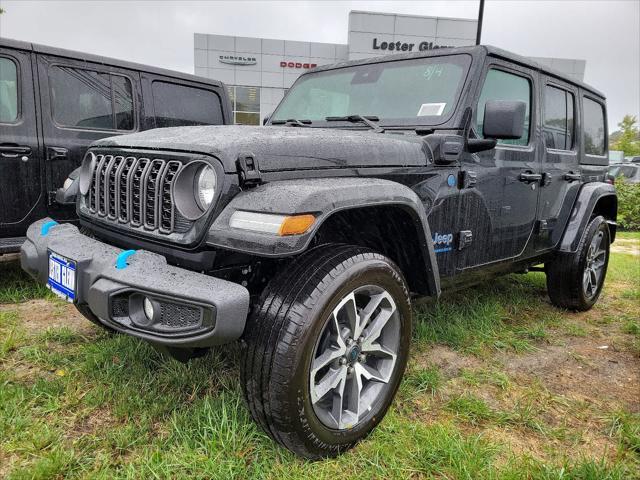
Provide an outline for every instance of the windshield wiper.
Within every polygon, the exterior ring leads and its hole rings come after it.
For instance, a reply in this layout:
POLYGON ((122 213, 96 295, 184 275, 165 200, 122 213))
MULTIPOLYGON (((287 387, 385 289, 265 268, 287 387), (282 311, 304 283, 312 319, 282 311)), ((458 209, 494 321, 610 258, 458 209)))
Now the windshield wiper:
POLYGON ((307 127, 311 125, 311 120, 305 119, 301 120, 295 119, 289 119, 285 120, 275 120, 270 123, 273 125, 298 126, 299 127, 307 127))
POLYGON ((382 133, 385 129, 376 123, 380 119, 376 116, 365 116, 357 114, 351 114, 353 115, 341 116, 330 116, 325 118, 326 121, 345 121, 355 123, 360 122, 365 124, 377 133, 382 133))

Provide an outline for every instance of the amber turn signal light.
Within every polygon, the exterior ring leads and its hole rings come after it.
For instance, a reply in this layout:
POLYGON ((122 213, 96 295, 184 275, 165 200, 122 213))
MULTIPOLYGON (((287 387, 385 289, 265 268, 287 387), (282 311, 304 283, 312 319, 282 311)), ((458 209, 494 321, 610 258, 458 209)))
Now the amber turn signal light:
POLYGON ((289 216, 284 219, 279 229, 278 234, 280 236, 285 236, 305 233, 315 222, 315 217, 310 214, 305 214, 303 215, 289 216))

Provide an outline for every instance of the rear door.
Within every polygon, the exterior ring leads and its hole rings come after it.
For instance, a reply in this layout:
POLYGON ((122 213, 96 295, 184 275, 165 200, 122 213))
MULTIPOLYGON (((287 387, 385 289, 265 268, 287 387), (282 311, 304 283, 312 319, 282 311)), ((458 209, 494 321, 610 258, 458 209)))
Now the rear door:
POLYGON ((0 238, 24 236, 27 226, 43 213, 39 202, 41 194, 41 146, 39 142, 37 127, 33 77, 30 52, 5 48, 0 48, 0 238))
POLYGON ((88 146, 94 141, 105 137, 138 131, 140 122, 137 108, 141 103, 141 93, 139 85, 139 74, 133 71, 75 60, 47 55, 39 55, 38 60, 44 141, 46 182, 50 215, 59 219, 69 219, 75 217, 75 208, 58 205, 53 199, 56 189, 62 186, 68 174, 80 165, 88 146))
POLYGON ((542 122, 543 149, 544 153, 542 161, 542 176, 539 206, 537 216, 538 222, 536 250, 540 251, 554 247, 560 240, 582 182, 575 134, 576 128, 578 92, 576 88, 545 76, 541 90, 542 122))

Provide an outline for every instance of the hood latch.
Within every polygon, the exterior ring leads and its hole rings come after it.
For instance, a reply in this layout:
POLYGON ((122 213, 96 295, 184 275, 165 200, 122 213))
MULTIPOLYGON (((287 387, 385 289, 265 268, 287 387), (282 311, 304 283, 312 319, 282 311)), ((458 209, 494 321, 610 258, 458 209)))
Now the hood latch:
POLYGON ((240 186, 254 186, 262 183, 262 178, 257 159, 255 158, 253 154, 247 153, 242 153, 238 155, 237 163, 238 175, 239 173, 240 186))

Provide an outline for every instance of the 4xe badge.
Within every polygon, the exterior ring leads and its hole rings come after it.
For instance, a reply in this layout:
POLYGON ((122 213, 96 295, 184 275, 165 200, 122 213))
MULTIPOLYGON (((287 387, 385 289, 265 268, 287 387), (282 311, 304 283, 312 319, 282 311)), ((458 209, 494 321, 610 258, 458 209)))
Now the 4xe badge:
POLYGON ((440 253, 447 252, 452 250, 453 236, 454 235, 450 233, 446 234, 440 234, 436 232, 433 237, 434 249, 435 253, 440 253))

